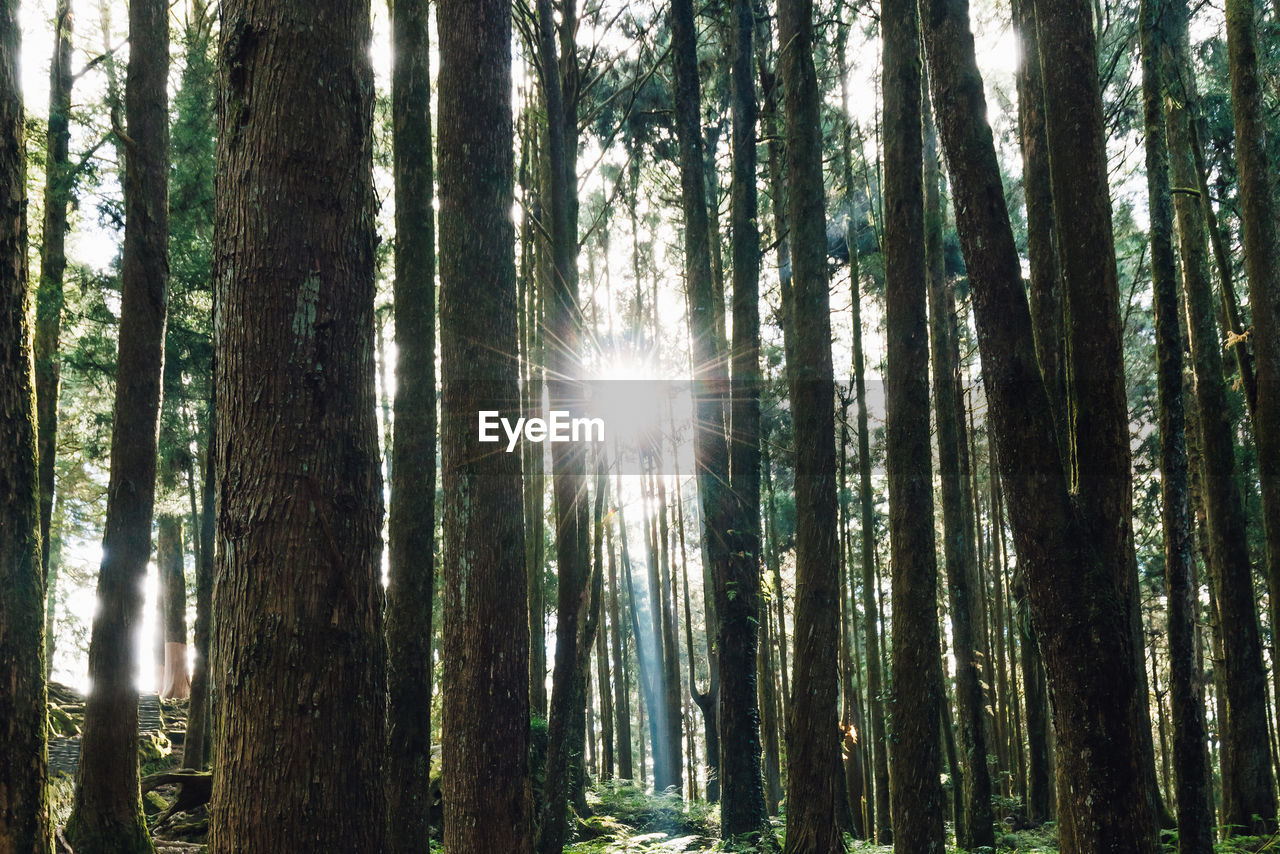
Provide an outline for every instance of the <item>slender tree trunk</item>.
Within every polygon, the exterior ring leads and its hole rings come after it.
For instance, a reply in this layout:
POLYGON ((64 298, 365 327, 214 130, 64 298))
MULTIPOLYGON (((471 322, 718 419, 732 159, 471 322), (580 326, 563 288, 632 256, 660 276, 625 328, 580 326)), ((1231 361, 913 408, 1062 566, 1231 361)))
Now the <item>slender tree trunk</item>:
MULTIPOLYGON (((602 610, 597 617, 598 629, 596 640, 597 677, 600 704, 601 743, 602 747, 599 764, 599 775, 602 781, 612 781, 615 768, 613 694, 610 678, 609 638, 605 628, 605 616, 602 610)), ((606 523, 602 518, 597 524, 602 529, 606 523)), ((596 536, 603 539, 603 529, 596 536)), ((603 574, 603 565, 598 569, 603 574)), ((608 558, 612 563, 612 554, 608 558)))
POLYGON ((922 98, 924 119, 925 229, 924 242, 928 273, 929 342, 932 360, 934 399, 943 514, 943 551, 950 608, 956 672, 956 703, 958 719, 960 767, 956 769, 964 782, 964 817, 956 816, 958 845, 967 849, 995 845, 984 719, 983 674, 973 627, 981 625, 977 612, 983 603, 969 538, 973 528, 963 508, 961 491, 964 484, 960 463, 962 414, 956 396, 957 365, 952 361, 954 339, 958 334, 947 297, 942 242, 941 175, 936 134, 927 98, 922 98))
MULTIPOLYGON (((69 160, 70 116, 73 81, 72 66, 74 20, 71 0, 59 0, 54 14, 54 45, 49 74, 48 125, 45 154, 43 241, 40 249, 41 265, 39 285, 36 296, 35 365, 41 520, 42 564, 50 589, 54 586, 57 567, 50 562, 52 516, 54 497, 58 403, 60 384, 60 337, 62 321, 64 275, 67 262, 65 248, 70 197, 74 177, 69 160)), ((54 639, 51 633, 46 639, 47 657, 51 663, 54 639)))
POLYGON ((211 700, 210 655, 212 647, 213 591, 215 572, 214 544, 216 529, 216 507, 215 463, 216 431, 215 407, 211 403, 209 407, 207 444, 202 459, 200 528, 198 534, 201 544, 196 569, 196 613, 193 631, 195 657, 188 708, 188 725, 183 747, 183 768, 202 770, 207 765, 210 743, 211 700))
MULTIPOLYGON (((1178 846, 1180 854, 1208 854, 1212 849, 1212 825, 1207 819, 1208 771, 1202 746, 1207 738, 1203 700, 1194 676, 1195 591, 1192 586, 1193 556, 1183 389, 1183 345, 1173 232, 1174 203, 1170 183, 1170 151, 1165 132, 1169 128, 1168 140, 1186 139, 1185 124, 1180 135, 1172 123, 1185 121, 1185 114, 1166 116, 1165 96, 1170 52, 1176 38, 1179 18, 1186 15, 1183 0, 1143 0, 1140 11, 1146 162, 1151 238, 1161 444, 1160 459, 1170 662, 1170 687, 1178 817, 1178 846)), ((1189 294, 1196 279, 1207 292, 1203 221, 1196 199, 1185 199, 1178 209, 1180 227, 1193 246, 1198 240, 1186 230, 1199 225, 1198 255, 1184 242, 1184 282, 1189 294)), ((1163 712, 1160 721, 1165 786, 1169 793, 1169 752, 1166 745, 1163 712)), ((1184 144, 1179 154, 1183 161, 1173 178, 1185 179, 1191 163, 1184 144)))
POLYGON ((95 688, 87 701, 75 798, 65 834, 78 853, 152 851, 143 817, 139 792, 137 748, 137 694, 133 682, 133 627, 141 615, 141 583, 149 559, 157 461, 157 438, 163 370, 168 270, 168 84, 169 54, 168 5, 160 0, 132 0, 129 7, 130 55, 126 81, 125 216, 117 385, 114 406, 110 478, 98 593, 100 607, 95 617, 89 655, 89 674, 95 688))
POLYGON ((0 669, 6 688, 0 692, 0 850, 14 854, 46 854, 50 849, 46 741, 46 693, 43 636, 45 609, 45 580, 41 563, 41 517, 31 314, 32 295, 27 272, 26 155, 24 148, 24 109, 21 81, 21 28, 19 2, 6 2, 0 10, 0 186, 5 187, 0 204, 0 413, 5 435, 0 444, 0 590, 0 669))
POLYGON ((934 541, 929 412, 929 343, 926 310, 927 283, 923 175, 923 152, 919 21, 915 2, 891 0, 881 8, 884 46, 885 250, 886 325, 888 346, 886 384, 886 454, 889 490, 892 597, 894 628, 891 638, 892 666, 891 733, 892 816, 895 845, 906 852, 943 852, 943 799, 940 781, 941 661, 936 605, 937 571, 934 541))
MULTIPOLYGON (((610 628, 612 644, 615 651, 614 684, 616 719, 617 761, 618 777, 623 780, 634 780, 631 734, 630 692, 625 641, 622 625, 617 574, 617 558, 613 540, 613 513, 606 520, 606 536, 608 555, 610 628)), ((620 494, 615 500, 621 502, 620 494)))
POLYGON ((163 608, 164 678, 157 690, 161 697, 186 699, 190 692, 190 676, 187 663, 186 592, 182 522, 179 516, 167 515, 160 517, 157 538, 157 564, 161 585, 163 608))
MULTIPOLYGON (((1253 324, 1252 335, 1256 365, 1257 398, 1254 424, 1262 497, 1271 625, 1280 626, 1280 235, 1274 169, 1268 158, 1264 103, 1258 64, 1257 7, 1248 0, 1230 0, 1226 6, 1226 24, 1243 244, 1253 324)), ((1237 793, 1229 798, 1224 784, 1225 825, 1244 825, 1250 833, 1263 834, 1276 830, 1276 807, 1271 770, 1260 757, 1256 740, 1238 761, 1244 766, 1232 766, 1237 793)), ((1251 656, 1247 684, 1232 684, 1235 675, 1228 673, 1228 689, 1238 697, 1246 691, 1253 695, 1261 691, 1255 683, 1251 656)), ((1224 624, 1232 619, 1231 607, 1220 599, 1224 624)), ((1235 592, 1236 597, 1253 600, 1251 585, 1235 592)), ((1229 722, 1236 719, 1236 702, 1228 695, 1229 722)), ((1280 687, 1280 668, 1275 681, 1280 687)))
POLYGON ((439 141, 443 481, 445 503, 443 745, 444 845, 455 854, 529 853, 533 846, 533 810, 529 768, 529 653, 520 459, 477 444, 475 413, 482 409, 519 411, 516 284, 514 264, 511 80, 511 6, 499 0, 440 0, 437 19, 451 23, 440 30, 439 141), (490 708, 492 714, 476 715, 477 708, 490 708))
POLYGON ((386 612, 388 704, 386 763, 388 843, 395 852, 427 851, 430 833, 431 766, 432 619, 435 583, 436 397, 435 342, 435 268, 434 179, 431 142, 429 13, 427 0, 397 0, 391 4, 393 51, 392 88, 393 125, 392 132, 396 222, 394 304, 396 350, 394 414, 390 451, 392 468, 388 521, 388 578, 386 612))
POLYGON ((820 98, 813 58, 814 32, 812 0, 780 0, 778 7, 782 84, 785 91, 785 141, 787 153, 788 217, 790 223, 793 272, 790 303, 787 314, 793 347, 786 364, 795 440, 796 558, 795 645, 792 701, 789 710, 786 854, 829 854, 843 845, 837 815, 844 788, 836 739, 838 684, 837 661, 829 652, 839 644, 839 566, 836 533, 836 493, 834 401, 823 184, 820 98))

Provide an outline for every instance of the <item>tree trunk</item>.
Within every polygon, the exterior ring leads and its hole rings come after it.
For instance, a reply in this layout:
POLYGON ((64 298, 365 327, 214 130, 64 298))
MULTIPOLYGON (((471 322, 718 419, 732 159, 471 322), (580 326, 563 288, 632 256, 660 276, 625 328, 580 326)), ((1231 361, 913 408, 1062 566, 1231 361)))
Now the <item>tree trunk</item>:
POLYGON ((829 653, 839 645, 839 565, 838 561, 833 377, 824 208, 820 98, 813 58, 814 30, 812 0, 780 0, 778 7, 782 84, 785 91, 785 143, 787 152, 788 218, 791 225, 792 284, 787 316, 793 347, 786 364, 795 440, 796 555, 795 646, 788 733, 787 854, 829 854, 843 845, 837 815, 844 788, 836 739, 838 684, 837 659, 829 653))
POLYGON ((37 446, 36 401, 33 372, 33 332, 30 321, 32 297, 27 270, 26 175, 24 141, 24 111, 20 71, 20 4, 10 1, 0 11, 0 186, 5 187, 0 204, 0 407, 6 437, 0 444, 0 590, 0 672, 4 672, 5 689, 0 692, 0 850, 17 854, 46 854, 50 849, 46 743, 46 695, 43 638, 45 607, 45 579, 41 564, 41 512, 37 446))
POLYGON ((186 593, 182 522, 179 516, 160 516, 157 537, 157 564, 162 602, 164 650, 164 679, 157 689, 161 697, 186 699, 190 692, 190 675, 187 662, 186 593))
MULTIPOLYGON (((1202 746, 1207 738, 1203 698, 1195 681, 1194 644, 1197 592, 1192 586, 1193 558, 1183 387, 1183 344, 1173 232, 1174 203, 1170 186, 1170 141, 1186 140, 1185 123, 1180 132, 1173 123, 1185 122, 1185 111, 1166 117, 1165 95, 1171 49, 1177 38, 1177 24, 1185 20, 1184 0, 1143 0, 1140 13, 1147 184, 1151 223, 1153 298, 1156 320, 1157 370, 1160 416, 1160 461, 1170 673, 1179 852, 1183 854, 1208 854, 1212 849, 1212 824, 1207 820, 1208 774, 1202 746)), ((1195 287, 1208 297, 1208 272, 1204 248, 1204 225, 1197 199, 1186 198, 1179 202, 1179 222, 1188 241, 1184 242, 1184 283, 1189 293, 1195 287), (1187 231, 1198 226, 1198 238, 1187 231)), ((1184 182, 1193 166, 1184 143, 1178 155, 1182 161, 1173 178, 1184 182)), ((1160 729, 1167 791, 1170 752, 1166 749, 1164 715, 1160 714, 1160 729)), ((1220 356, 1214 340, 1213 356, 1220 356)))
POLYGON ((217 854, 248 850, 365 850, 385 848, 386 816, 381 766, 385 742, 386 693, 381 574, 382 487, 375 408, 375 251, 369 6, 353 2, 255 4, 233 0, 223 3, 220 52, 224 80, 218 142, 219 199, 216 292, 219 551, 216 578, 218 704, 209 850, 217 854), (289 762, 278 761, 285 745, 325 745, 324 750, 297 750, 289 762))
MULTIPOLYGON (((1086 471, 1091 490, 1076 503, 1056 440, 1053 407, 1037 361, 1033 330, 995 153, 965 5, 951 0, 931 0, 924 13, 934 102, 953 185, 957 223, 974 297, 984 382, 1019 555, 1027 568, 1027 587, 1057 713, 1059 764, 1069 786, 1070 824, 1063 829, 1064 852, 1119 850, 1150 854, 1158 847, 1154 811, 1150 808, 1136 714, 1138 685, 1129 610, 1128 539, 1122 532, 1109 543, 1093 533, 1090 520, 1129 518, 1127 442, 1120 365, 1090 366, 1090 376, 1113 377, 1102 400, 1079 400, 1079 408, 1091 407, 1092 430, 1080 434, 1080 445, 1104 445, 1114 456, 1092 459, 1086 471)), ((1078 116, 1086 131, 1084 151, 1072 150, 1064 167, 1079 166, 1088 209, 1066 206, 1074 217, 1100 219, 1086 246, 1078 235, 1070 248, 1081 264, 1098 258, 1105 269, 1095 278, 1076 276, 1104 286, 1090 321, 1092 336, 1078 343, 1088 356, 1114 355, 1121 343, 1106 193, 1096 166, 1102 150, 1092 32, 1063 34, 1070 13, 1088 30, 1088 12, 1048 9, 1054 28, 1040 30, 1041 43, 1080 51, 1075 63, 1055 56, 1052 62, 1069 66, 1091 98, 1061 117, 1078 116)), ((1059 88, 1069 80, 1057 68, 1059 88)), ((1064 108, 1047 100, 1047 111, 1064 108)))
POLYGON ((388 704, 386 770, 389 849, 399 852, 427 851, 431 805, 431 759, 432 625, 435 580, 436 402, 435 349, 435 244, 433 166, 431 142, 429 13, 427 0, 397 0, 390 5, 393 49, 392 92, 395 201, 394 317, 396 349, 394 415, 390 452, 392 468, 388 521, 388 577, 386 611, 388 704))
POLYGON ((214 544, 216 531, 215 498, 216 493, 215 476, 216 420, 214 416, 214 406, 210 405, 208 421, 209 425, 201 477, 200 549, 196 569, 196 613, 193 631, 195 659, 191 683, 187 729, 183 747, 183 768, 203 771, 208 762, 211 713, 210 656, 212 647, 213 593, 215 570, 214 544))
POLYGON ((929 352, 924 204, 920 48, 917 6, 910 0, 883 9, 885 196, 884 246, 887 355, 886 390, 886 454, 889 490, 893 632, 891 636, 892 693, 890 723, 894 750, 891 756, 893 841, 902 851, 943 852, 943 795, 940 783, 941 658, 937 616, 937 570, 934 540, 929 411, 929 352))
MULTIPOLYGON (((56 445, 60 380, 60 337, 62 320, 64 275, 67 263, 65 248, 68 220, 67 212, 74 178, 69 159, 71 97, 73 84, 72 63, 74 21, 71 0, 59 0, 54 17, 54 45, 49 74, 48 125, 45 154, 43 241, 40 249, 41 265, 39 286, 36 295, 35 365, 41 518, 42 564, 50 588, 54 582, 56 566, 50 563, 51 529, 55 482, 56 445)), ((48 658, 52 660, 53 636, 46 638, 48 658)))
MULTIPOLYGON (((1248 0, 1231 0, 1226 5, 1226 23, 1243 246, 1250 293, 1257 392, 1254 428, 1262 495, 1271 625, 1280 625, 1280 257, 1280 230, 1275 192, 1275 173, 1267 155, 1264 99, 1258 72, 1257 6, 1248 0)), ((1224 784, 1224 825, 1243 825, 1248 833, 1265 834, 1275 831, 1276 804, 1271 771, 1256 743, 1239 743, 1242 754, 1231 769, 1236 794, 1230 797, 1224 784)), ((1256 681, 1251 650, 1245 684, 1235 684, 1236 675, 1227 672, 1229 721, 1236 720, 1237 703, 1265 691, 1256 681)), ((1251 585, 1236 590, 1232 597, 1254 601, 1251 585)), ((1231 606, 1220 598, 1224 626, 1233 620, 1231 606)), ((1263 730, 1251 729, 1240 738, 1254 737, 1263 730)), ((1251 619, 1245 626, 1231 626, 1231 633, 1254 625, 1251 619)), ((1219 540, 1211 523, 1211 538, 1219 540)), ((1207 492, 1211 495, 1215 488, 1210 482, 1207 492)), ((1280 669, 1275 678, 1280 687, 1280 669)))
POLYGON ((89 656, 89 676, 95 688, 87 701, 75 798, 65 835, 78 852, 150 852, 152 848, 143 819, 139 791, 137 747, 137 693, 133 683, 133 628, 142 614, 141 584, 149 560, 157 462, 157 440, 163 368, 168 274, 168 84, 169 54, 168 5, 160 0, 131 0, 129 7, 130 50, 126 87, 125 236, 121 268, 122 282, 118 361, 103 558, 98 585, 99 608, 94 621, 89 656))
POLYGON ((630 689, 627 675, 625 638, 622 631, 617 572, 617 561, 613 538, 613 513, 606 518, 606 542, 608 554, 610 628, 612 645, 616 656, 613 674, 616 717, 615 735, 618 777, 623 780, 634 780, 631 734, 630 689))
POLYGON ((476 442, 475 419, 479 409, 518 411, 517 312, 514 261, 511 48, 511 6, 499 0, 440 0, 437 19, 451 23, 440 30, 439 142, 443 467, 445 513, 443 742, 444 844, 454 854, 528 853, 533 849, 532 800, 529 773, 529 652, 520 458, 496 453, 476 442), (490 708, 494 714, 476 715, 477 708, 490 708))
POLYGON ((965 816, 955 821, 965 832, 957 835, 957 844, 966 849, 995 845, 984 719, 983 672, 973 628, 982 624, 978 612, 983 598, 978 587, 973 547, 969 540, 972 528, 962 502, 963 475, 960 470, 960 448, 968 446, 961 436, 964 416, 956 395, 958 366, 953 360, 958 334, 945 276, 942 241, 943 219, 940 197, 941 166, 938 160, 937 138, 927 97, 923 98, 925 175, 925 249, 928 268, 928 302, 935 413, 943 511, 944 559, 951 615, 956 674, 956 703, 959 726, 960 775, 963 779, 965 816))

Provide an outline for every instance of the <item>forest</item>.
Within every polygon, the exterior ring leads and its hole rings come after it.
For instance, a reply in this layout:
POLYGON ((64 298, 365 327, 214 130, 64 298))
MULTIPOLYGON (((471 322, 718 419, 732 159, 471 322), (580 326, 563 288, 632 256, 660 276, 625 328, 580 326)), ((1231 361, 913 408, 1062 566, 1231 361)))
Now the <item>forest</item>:
POLYGON ((783 854, 1232 854, 1280 849, 1280 1, 1256 0, 47 0, 0 0, 0 854, 602 854, 729 851, 783 854))

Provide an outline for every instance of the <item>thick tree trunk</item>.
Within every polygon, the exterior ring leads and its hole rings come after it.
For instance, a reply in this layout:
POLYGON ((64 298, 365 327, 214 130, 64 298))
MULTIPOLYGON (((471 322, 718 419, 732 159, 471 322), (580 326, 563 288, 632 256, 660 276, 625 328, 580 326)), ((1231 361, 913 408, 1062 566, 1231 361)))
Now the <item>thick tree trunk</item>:
MULTIPOLYGON (((1261 485, 1272 627, 1280 625, 1280 230, 1274 172, 1267 153, 1264 102, 1259 74, 1256 5, 1248 0, 1229 0, 1225 8, 1243 247, 1250 292, 1257 391, 1254 428, 1261 485)), ((1235 795, 1230 797, 1224 784, 1224 824, 1243 826, 1251 833, 1264 834, 1275 831, 1276 803, 1271 770, 1257 741, 1242 750, 1231 771, 1235 795)), ((1228 720, 1235 720, 1237 704, 1247 694, 1260 697, 1266 689, 1255 682, 1251 656, 1247 684, 1234 685, 1234 675, 1228 672, 1228 720)), ((1233 595, 1253 602, 1252 587, 1244 587, 1233 595)), ((1231 607, 1220 600, 1224 624, 1232 619, 1231 607)), ((1275 679, 1280 687, 1280 669, 1275 679)), ((1215 487, 1207 483, 1209 495, 1215 487)), ((1228 743, 1227 753, 1235 752, 1228 743)), ((1218 540, 1211 527, 1211 538, 1218 540)))
MULTIPOLYGON (((1062 165, 1080 167, 1083 198, 1064 208, 1078 219, 1099 217, 1088 245, 1071 244, 1079 264, 1111 265, 1111 275, 1075 276, 1103 286, 1102 293, 1076 299, 1094 303, 1092 317, 1076 317, 1077 329, 1091 329, 1075 348, 1100 361, 1087 367, 1092 376, 1108 377, 1101 399, 1080 399, 1078 409, 1091 408, 1079 442, 1095 451, 1083 475, 1090 485, 1077 506, 1056 440, 1052 403, 1037 361, 1032 325, 975 59, 965 2, 932 0, 924 11, 934 103, 954 189, 957 222, 974 297, 983 373, 1018 553, 1027 567, 1028 592, 1058 716, 1058 760, 1070 790, 1064 794, 1071 821, 1063 830, 1064 852, 1122 851, 1149 854, 1158 847, 1154 812, 1150 807, 1137 720, 1136 643, 1129 618, 1128 538, 1123 530, 1102 538, 1089 520, 1128 519, 1128 444, 1120 365, 1100 366, 1120 345, 1106 194, 1095 167, 1101 155, 1099 104, 1085 101, 1072 111, 1090 132, 1062 165)), ((1092 33, 1061 33, 1070 13, 1088 30, 1088 15, 1051 7, 1055 29, 1041 29, 1041 43, 1080 52, 1074 61, 1052 59, 1078 75, 1086 96, 1098 90, 1092 33)), ((1058 86, 1068 81, 1058 68, 1058 86)), ((1062 105, 1047 102, 1049 112, 1062 105)))
POLYGON ((431 759, 432 625, 435 580, 436 402, 435 349, 435 242, 433 168, 431 134, 428 4, 425 0, 397 0, 391 4, 393 52, 392 93, 396 233, 395 250, 394 311, 396 349, 394 416, 390 452, 392 468, 388 523, 388 578, 386 612, 388 711, 385 772, 390 850, 403 853, 428 850, 431 806, 431 759))
POLYGON ((839 645, 839 580, 833 378, 824 207, 820 97, 813 58, 814 32, 812 0, 780 0, 778 8, 782 83, 785 93, 785 135, 793 275, 787 316, 793 347, 786 364, 795 439, 796 557, 795 647, 788 735, 786 854, 826 854, 840 849, 842 828, 837 821, 844 788, 836 739, 838 686, 837 659, 829 653, 839 645))
POLYGON ((440 29, 439 140, 443 467, 445 513, 443 741, 444 845, 455 854, 529 853, 533 845, 532 799, 529 775, 529 652, 520 458, 479 445, 474 427, 477 410, 518 411, 517 316, 513 222, 513 130, 511 106, 511 6, 501 0, 439 0, 438 18, 451 24, 440 29), (477 708, 491 708, 492 714, 476 715, 477 708))
POLYGON ((380 771, 385 743, 386 692, 381 579, 382 484, 375 413, 374 214, 369 6, 349 1, 260 3, 223 2, 219 52, 225 84, 219 118, 216 270, 218 531, 216 609, 217 720, 209 851, 382 850, 386 837, 385 795, 380 771), (278 759, 285 745, 325 745, 323 750, 293 750, 289 762, 278 759))
POLYGON ((26 178, 24 140, 24 114, 20 70, 21 27, 19 2, 6 2, 0 9, 0 184, 4 189, 0 196, 0 418, 4 425, 0 451, 0 591, 0 667, 6 687, 0 694, 0 850, 17 854, 46 854, 50 848, 46 748, 46 695, 43 638, 46 583, 41 566, 41 511, 38 475, 36 399, 33 372, 33 332, 30 321, 32 298, 27 269, 26 178))
POLYGON ((944 844, 940 746, 941 661, 937 614, 937 570, 934 540, 929 410, 929 342, 926 303, 927 298, 919 18, 914 0, 886 0, 883 11, 885 195, 884 247, 887 343, 886 402, 886 453, 889 491, 893 628, 891 639, 892 690, 890 724, 894 751, 890 757, 894 843, 902 850, 942 853, 944 844))
POLYGON ((99 609, 94 621, 89 657, 89 674, 94 686, 86 707, 75 798, 65 835, 78 852, 149 852, 152 848, 143 819, 139 791, 137 747, 137 693, 133 683, 133 627, 141 616, 141 584, 151 552, 151 533, 157 462, 157 438, 163 369, 168 275, 168 111, 167 82, 169 63, 168 5, 160 0, 132 0, 129 8, 130 54, 126 81, 125 216, 118 364, 103 559, 98 582, 99 609))
POLYGON ((957 844, 966 849, 995 846, 991 781, 986 759, 988 751, 984 721, 983 670, 974 631, 981 623, 982 591, 978 588, 974 549, 969 541, 973 529, 962 503, 962 489, 966 482, 960 470, 960 449, 968 444, 961 438, 963 414, 956 394, 958 367, 953 360, 957 333, 953 308, 949 301, 942 252, 942 214, 939 185, 941 176, 936 134, 928 101, 924 97, 925 251, 928 268, 929 345, 931 354, 944 536, 943 551, 951 618, 956 674, 956 703, 959 737, 959 773, 964 783, 964 816, 956 816, 957 844))

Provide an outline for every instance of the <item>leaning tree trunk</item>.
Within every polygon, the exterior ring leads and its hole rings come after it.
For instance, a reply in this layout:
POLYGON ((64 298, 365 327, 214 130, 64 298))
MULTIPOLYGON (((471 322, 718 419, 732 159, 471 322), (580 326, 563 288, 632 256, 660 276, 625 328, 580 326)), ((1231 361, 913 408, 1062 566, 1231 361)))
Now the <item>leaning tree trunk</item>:
POLYGON ((0 850, 14 854, 46 854, 50 847, 47 791, 46 696, 43 643, 45 586, 41 565, 40 522, 32 327, 29 320, 32 300, 27 271, 26 180, 24 141, 24 111, 21 86, 19 3, 7 1, 0 10, 0 185, 5 189, 0 196, 0 413, 4 426, 0 450, 0 591, 0 672, 4 672, 5 688, 0 693, 0 850))
POLYGON ((885 199, 884 246, 887 341, 886 404, 886 456, 888 472, 891 551, 891 591, 894 621, 891 643, 892 690, 890 724, 894 750, 890 756, 893 840, 900 851, 943 852, 943 795, 940 779, 941 661, 937 614, 937 570, 934 537, 929 411, 929 342, 926 303, 927 298, 919 19, 915 0, 888 0, 883 4, 885 199))
POLYGON ((143 818, 139 788, 137 745, 137 694, 134 682, 133 628, 142 615, 141 583, 149 560, 157 462, 157 435, 162 389, 168 277, 168 83, 169 55, 168 4, 159 0, 131 0, 129 7, 130 54, 126 79, 125 216, 118 360, 103 557, 98 584, 99 609, 94 620, 89 656, 89 675, 94 687, 87 703, 73 808, 65 834, 77 852, 150 852, 152 847, 143 818))
POLYGON ((485 409, 518 413, 517 288, 514 263, 511 47, 511 4, 501 0, 439 0, 438 19, 451 24, 441 29, 438 116, 439 141, 443 495, 445 504, 443 741, 444 847, 455 854, 529 853, 533 844, 533 811, 529 774, 529 647, 520 456, 494 453, 476 440, 475 412, 485 409))
POLYGON ((788 733, 786 854, 828 854, 841 849, 843 828, 836 821, 844 787, 836 737, 838 685, 837 659, 831 652, 839 647, 839 578, 833 381, 822 165, 820 98, 813 57, 814 33, 812 0, 780 0, 778 7, 782 81, 785 92, 785 141, 787 154, 788 218, 791 225, 792 285, 786 320, 791 328, 792 351, 786 364, 795 438, 796 574, 794 665, 788 733))
MULTIPOLYGON (((1280 625, 1280 234, 1274 172, 1266 151, 1267 129, 1258 58, 1257 6, 1248 0, 1229 0, 1225 7, 1243 246, 1252 313, 1257 395, 1254 423, 1262 497, 1272 627, 1280 625)), ((1255 834, 1275 831, 1276 800, 1271 789, 1272 778, 1264 753, 1254 747, 1247 756, 1248 769, 1231 768, 1233 776, 1250 774, 1252 785, 1242 798, 1224 799, 1224 824, 1246 826, 1255 834)), ((1280 668, 1275 669, 1276 686, 1280 689, 1280 668)))
MULTIPOLYGON (((1058 746, 1072 822, 1064 831, 1064 852, 1124 851, 1151 854, 1157 850, 1156 821, 1148 794, 1135 710, 1138 682, 1129 607, 1127 537, 1115 533, 1109 545, 1093 532, 1089 519, 1128 517, 1128 469, 1123 396, 1090 402, 1095 435, 1082 434, 1082 440, 1105 444, 1116 458, 1090 462, 1092 487, 1103 494, 1077 505, 1056 440, 1052 404, 1038 365, 1033 330, 992 137, 965 4, 956 0, 931 0, 924 11, 931 80, 939 126, 953 184, 957 222, 975 303, 980 351, 994 437, 1018 552, 1026 566, 1028 592, 1058 716, 1058 746), (1108 484, 1126 496, 1104 494, 1108 484)), ((1092 355, 1119 350, 1118 310, 1113 289, 1095 296, 1094 338, 1078 343, 1092 355)), ((1090 136, 1084 172, 1090 215, 1110 221, 1097 182, 1105 176, 1091 170, 1102 151, 1101 141, 1090 136)), ((1099 130, 1098 103, 1082 105, 1088 129, 1099 130)), ((1068 45, 1086 45, 1084 53, 1092 63, 1092 37, 1073 33, 1068 45)), ((1090 259, 1104 254, 1093 234, 1094 247, 1072 249, 1090 259)), ((1096 70, 1075 70, 1091 80, 1096 95, 1096 70)), ((1066 14, 1054 8, 1057 25, 1062 26, 1066 14)), ((1120 372, 1117 364, 1098 376, 1120 372)), ((1100 245, 1110 247, 1109 232, 1100 245)))
POLYGON ((386 709, 381 574, 382 487, 375 410, 374 328, 375 254, 369 6, 348 0, 262 4, 233 0, 223 3, 219 54, 225 86, 219 115, 216 292, 218 536, 215 649, 218 703, 209 850, 218 854, 234 851, 381 850, 386 844, 385 803, 381 767, 386 709))
POLYGON ((397 852, 427 851, 431 808, 431 755, 432 617, 434 597, 436 454, 435 300, 435 239, 429 74, 428 3, 424 0, 400 0, 391 4, 394 56, 392 79, 396 235, 395 248, 394 311, 397 351, 388 529, 389 550, 386 625, 388 656, 388 736, 385 768, 390 849, 397 852))

